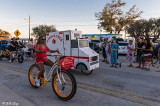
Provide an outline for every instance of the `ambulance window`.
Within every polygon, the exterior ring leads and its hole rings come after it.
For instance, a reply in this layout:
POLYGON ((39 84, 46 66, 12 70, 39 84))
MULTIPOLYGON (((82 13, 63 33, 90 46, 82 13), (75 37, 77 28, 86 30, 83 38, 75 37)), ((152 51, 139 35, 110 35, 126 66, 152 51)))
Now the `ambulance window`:
POLYGON ((80 37, 79 33, 75 33, 74 36, 75 38, 79 38, 80 37))
POLYGON ((89 43, 87 39, 82 39, 84 40, 79 40, 79 47, 81 48, 85 47, 89 47, 89 43))
POLYGON ((78 48, 78 40, 71 40, 71 48, 78 48))
POLYGON ((66 35, 66 40, 69 40, 69 35, 66 35))

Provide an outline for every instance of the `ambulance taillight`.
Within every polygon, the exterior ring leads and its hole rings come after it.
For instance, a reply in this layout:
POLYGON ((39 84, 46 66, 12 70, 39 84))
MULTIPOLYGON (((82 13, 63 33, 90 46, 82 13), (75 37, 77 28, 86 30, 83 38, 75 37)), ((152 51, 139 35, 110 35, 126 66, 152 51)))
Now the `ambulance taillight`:
POLYGON ((63 34, 63 32, 59 32, 59 34, 63 34))

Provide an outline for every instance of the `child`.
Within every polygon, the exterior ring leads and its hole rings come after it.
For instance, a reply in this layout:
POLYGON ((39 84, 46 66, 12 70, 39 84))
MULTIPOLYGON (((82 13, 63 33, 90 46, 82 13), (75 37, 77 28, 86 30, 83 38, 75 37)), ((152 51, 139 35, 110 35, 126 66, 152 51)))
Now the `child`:
POLYGON ((111 67, 115 67, 114 66, 117 68, 116 66, 117 62, 117 52, 119 49, 119 45, 116 43, 116 39, 113 39, 113 43, 111 45, 111 65, 112 63, 111 67))

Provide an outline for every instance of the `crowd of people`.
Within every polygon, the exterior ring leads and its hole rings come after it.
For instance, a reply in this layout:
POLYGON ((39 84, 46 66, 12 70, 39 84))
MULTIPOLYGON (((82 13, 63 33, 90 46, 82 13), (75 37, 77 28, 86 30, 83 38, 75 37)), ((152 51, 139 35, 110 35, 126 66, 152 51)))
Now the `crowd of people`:
MULTIPOLYGON (((127 47, 128 51, 126 55, 126 62, 129 63, 128 67, 134 67, 133 62, 135 59, 135 57, 138 63, 138 67, 137 65, 136 68, 146 69, 150 69, 151 65, 154 66, 153 61, 153 55, 156 55, 158 57, 159 63, 160 65, 160 38, 158 41, 158 45, 155 46, 148 38, 144 39, 144 37, 140 37, 134 45, 133 40, 130 40, 128 45, 127 47), (136 57, 134 56, 135 54, 136 52, 136 57), (154 54, 153 52, 154 50, 154 54)), ((118 64, 120 64, 117 62, 118 56, 118 50, 120 49, 116 37, 113 37, 111 42, 108 41, 108 38, 105 38, 104 40, 104 44, 102 46, 102 54, 104 59, 103 62, 105 62, 107 64, 111 64, 110 68, 111 67, 116 67, 116 69, 118 64)), ((19 40, 20 39, 12 38, 12 41, 7 43, 8 49, 10 52, 9 62, 12 62, 13 55, 13 51, 16 51, 21 48, 25 47, 24 43, 19 40)), ((28 47, 28 51, 30 51, 30 57, 32 57, 34 53, 36 44, 33 40, 33 38, 31 38, 27 46, 28 47)))
MULTIPOLYGON (((135 53, 137 54, 136 57, 137 63, 138 61, 138 66, 135 67, 138 68, 149 70, 152 64, 152 66, 154 66, 153 61, 153 57, 154 55, 158 57, 159 63, 160 65, 160 38, 158 41, 158 45, 154 45, 153 42, 151 42, 149 38, 144 39, 144 37, 140 37, 134 45, 133 40, 129 40, 129 43, 127 47, 127 51, 128 51, 126 55, 126 62, 129 63, 128 67, 133 67, 133 62, 135 58, 135 53)), ((117 37, 113 37, 111 42, 108 41, 108 38, 104 39, 104 44, 102 46, 102 53, 104 60, 101 62, 105 62, 106 64, 110 64, 111 62, 111 67, 116 67, 117 69, 117 63, 119 46, 117 41, 116 38, 117 37)))
MULTIPOLYGON (((23 48, 27 45, 24 45, 24 42, 20 41, 18 37, 17 40, 14 36, 11 40, 11 42, 8 41, 7 48, 8 49, 10 53, 9 54, 9 62, 12 62, 13 57, 13 53, 15 50, 15 52, 19 49, 23 48)), ((34 56, 33 55, 35 44, 33 40, 33 38, 31 38, 28 45, 27 44, 28 48, 28 51, 32 52, 30 53, 30 57, 34 56)))

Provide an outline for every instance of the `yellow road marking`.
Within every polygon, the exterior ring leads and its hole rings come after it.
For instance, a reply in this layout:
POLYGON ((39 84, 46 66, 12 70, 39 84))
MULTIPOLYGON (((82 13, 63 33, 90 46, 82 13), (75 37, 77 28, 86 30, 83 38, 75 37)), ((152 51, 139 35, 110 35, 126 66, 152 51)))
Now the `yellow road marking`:
MULTIPOLYGON (((131 94, 129 93, 116 90, 105 88, 93 85, 90 84, 77 81, 77 84, 82 85, 89 86, 87 87, 97 88, 95 89, 93 89, 85 87, 81 87, 77 86, 80 88, 95 92, 103 94, 108 94, 106 95, 112 96, 123 99, 125 99, 125 100, 134 102, 147 105, 148 106, 149 106, 151 105, 140 101, 129 99, 117 96, 115 94, 109 93, 103 91, 97 90, 98 89, 100 89, 111 92, 116 93, 118 94, 127 96, 139 99, 148 100, 146 101, 156 102, 160 103, 160 100, 156 99, 149 98, 140 96, 133 94, 131 94)), ((15 71, 27 74, 28 72, 28 71, 23 69, 11 66, 5 65, 0 64, 1 67, 9 69, 15 71)))
POLYGON ((116 90, 105 88, 93 85, 81 82, 76 82, 82 85, 84 85, 90 87, 99 89, 103 89, 103 90, 111 92, 116 93, 123 95, 129 96, 132 97, 139 99, 147 100, 152 102, 156 102, 160 103, 160 100, 156 99, 149 98, 140 96, 133 94, 131 94, 129 93, 116 90))
POLYGON ((78 86, 79 88, 83 89, 94 92, 101 94, 102 94, 115 97, 118 98, 132 102, 142 104, 147 106, 151 106, 152 105, 141 101, 130 99, 123 97, 121 97, 115 94, 111 93, 109 93, 95 89, 88 88, 84 87, 78 86))

